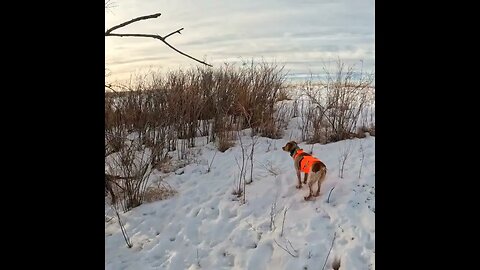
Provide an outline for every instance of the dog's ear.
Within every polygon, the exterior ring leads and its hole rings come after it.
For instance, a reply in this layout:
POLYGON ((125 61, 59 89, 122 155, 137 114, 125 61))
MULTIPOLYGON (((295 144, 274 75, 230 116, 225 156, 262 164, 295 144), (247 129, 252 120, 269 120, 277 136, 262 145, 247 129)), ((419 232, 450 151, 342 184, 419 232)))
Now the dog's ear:
POLYGON ((298 145, 296 141, 290 141, 289 144, 290 144, 292 148, 298 145))
POLYGON ((285 151, 289 152, 297 146, 295 145, 297 145, 295 141, 291 141, 287 143, 286 144, 284 147, 281 148, 285 151))

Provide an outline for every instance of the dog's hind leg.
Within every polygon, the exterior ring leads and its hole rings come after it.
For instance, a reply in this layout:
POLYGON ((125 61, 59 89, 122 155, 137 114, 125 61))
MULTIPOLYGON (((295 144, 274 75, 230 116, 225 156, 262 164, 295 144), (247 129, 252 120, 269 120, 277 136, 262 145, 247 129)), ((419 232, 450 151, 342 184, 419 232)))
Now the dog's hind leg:
POLYGON ((319 196, 320 192, 321 184, 321 178, 319 177, 316 182, 317 182, 317 187, 318 187, 316 192, 314 196, 316 197, 319 196))
POLYGON ((314 196, 316 197, 319 196, 320 192, 321 185, 324 180, 326 176, 326 168, 322 168, 318 173, 319 174, 317 180, 317 184, 318 188, 314 196))
MULTIPOLYGON (((313 193, 313 189, 312 189, 314 182, 315 181, 309 181, 308 184, 309 189, 309 193, 308 196, 306 196, 303 198, 307 201, 312 197, 313 193)), ((310 180, 312 180, 311 178, 310 180)))

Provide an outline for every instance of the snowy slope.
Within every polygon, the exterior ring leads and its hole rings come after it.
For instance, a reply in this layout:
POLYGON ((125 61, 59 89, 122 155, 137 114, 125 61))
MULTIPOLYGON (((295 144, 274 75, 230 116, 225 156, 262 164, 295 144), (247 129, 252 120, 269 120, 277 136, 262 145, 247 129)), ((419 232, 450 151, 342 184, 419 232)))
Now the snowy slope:
MULTIPOLYGON (((151 176, 152 181, 161 177, 179 192, 167 200, 144 204, 121 215, 134 247, 129 249, 126 245, 116 218, 105 223, 105 268, 110 270, 131 269, 322 269, 327 257, 325 269, 330 269, 334 257, 341 260, 341 269, 356 270, 375 269, 375 137, 368 137, 321 145, 316 143, 313 147, 313 154, 324 162, 328 169, 327 178, 322 187, 320 195, 316 200, 307 202, 303 200, 309 189, 305 184, 300 191, 295 188, 296 178, 292 158, 280 149, 290 138, 275 140, 260 137, 255 147, 253 182, 246 186, 246 204, 241 204, 232 192, 239 173, 236 158, 241 160, 241 149, 239 143, 224 153, 217 152, 210 173, 207 168, 217 149, 212 143, 196 147, 194 162, 182 169, 183 173, 161 173, 157 171, 151 176), (349 154, 345 166, 343 179, 339 178, 340 158, 346 150, 349 154), (283 227, 283 235, 281 235, 285 208, 288 208, 283 227), (332 187, 330 202, 326 202, 332 187)), ((299 144, 306 151, 310 151, 313 145, 299 144)), ((248 146, 252 140, 246 135, 242 141, 248 146)), ((115 216, 106 204, 106 216, 115 216)), ((286 137, 291 136, 292 132, 286 131, 286 137)))

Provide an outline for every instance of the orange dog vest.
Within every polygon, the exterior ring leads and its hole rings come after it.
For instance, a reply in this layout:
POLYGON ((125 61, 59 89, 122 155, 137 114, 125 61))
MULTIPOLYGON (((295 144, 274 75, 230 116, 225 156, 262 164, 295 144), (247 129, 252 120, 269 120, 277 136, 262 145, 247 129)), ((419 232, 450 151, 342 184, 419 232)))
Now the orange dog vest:
MULTIPOLYGON (((302 160, 300 162, 300 171, 305 173, 309 173, 312 166, 314 162, 319 161, 321 161, 320 160, 312 156, 303 156, 302 160)), ((299 149, 293 157, 294 160, 299 154, 303 153, 305 152, 301 149, 299 149)))

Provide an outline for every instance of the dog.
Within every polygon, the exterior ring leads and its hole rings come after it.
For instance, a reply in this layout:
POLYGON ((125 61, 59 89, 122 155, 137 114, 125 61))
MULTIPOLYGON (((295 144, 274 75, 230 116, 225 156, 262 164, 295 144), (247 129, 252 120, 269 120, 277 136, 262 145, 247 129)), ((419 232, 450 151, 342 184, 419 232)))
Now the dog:
POLYGON ((307 185, 307 178, 308 180, 309 194, 303 198, 307 201, 314 197, 319 196, 321 185, 324 181, 326 177, 327 169, 326 165, 321 161, 310 154, 303 151, 298 145, 295 141, 291 141, 281 148, 284 151, 289 152, 294 161, 294 168, 295 166, 298 181, 298 185, 295 187, 299 190, 302 186, 301 177, 301 172, 304 172, 304 179, 303 183, 307 185), (313 193, 313 185, 317 182, 317 189, 315 193, 313 193))

